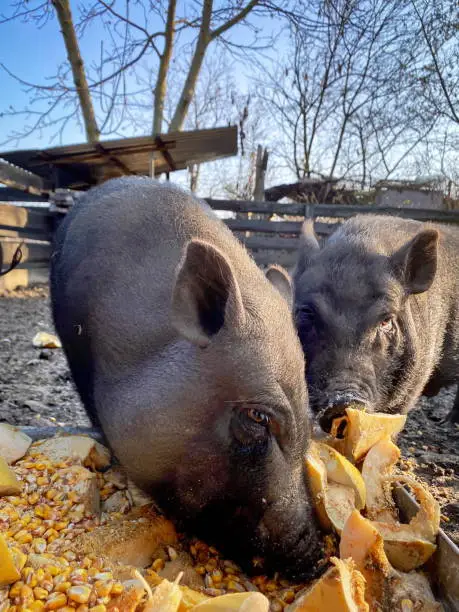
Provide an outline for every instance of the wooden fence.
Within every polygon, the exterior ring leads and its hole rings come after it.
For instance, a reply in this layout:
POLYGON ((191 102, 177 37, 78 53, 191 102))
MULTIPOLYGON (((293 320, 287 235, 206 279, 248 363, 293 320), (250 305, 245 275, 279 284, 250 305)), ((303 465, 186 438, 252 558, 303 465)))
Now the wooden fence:
MULTIPOLYGON (((347 206, 341 205, 288 203, 251 201, 220 200, 208 199, 207 201, 214 210, 235 213, 236 217, 224 221, 252 253, 254 258, 259 265, 265 266, 271 263, 279 263, 290 269, 294 265, 299 233, 304 218, 314 219, 316 232, 321 240, 325 240, 340 224, 343 220, 357 214, 382 214, 433 222, 459 225, 459 212, 401 208, 378 208, 371 206, 347 206), (281 216, 282 220, 269 219, 274 215, 281 216)), ((4 266, 10 262, 17 245, 23 242, 23 259, 18 268, 0 278, 0 292, 20 286, 27 286, 37 283, 47 282, 51 249, 51 240, 54 231, 64 214, 50 211, 48 207, 39 207, 31 203, 21 206, 0 203, 0 248, 2 249, 4 266)))
POLYGON ((48 208, 39 208, 32 205, 25 207, 21 207, 8 204, 0 204, 0 247, 2 251, 3 266, 9 264, 18 245, 22 244, 21 248, 23 255, 20 264, 12 271, 4 276, 0 277, 0 293, 7 289, 13 289, 19 286, 28 286, 38 283, 46 283, 48 278, 49 263, 51 254, 51 242, 53 233, 56 226, 56 216, 49 212, 48 208))
POLYGON ((299 241, 298 237, 304 219, 314 219, 314 229, 320 240, 324 241, 344 220, 357 214, 375 214, 395 216, 418 220, 459 225, 459 212, 425 209, 393 208, 355 205, 313 204, 222 200, 206 199, 210 206, 217 211, 232 212, 245 217, 225 220, 227 224, 252 253, 258 264, 264 266, 277 262, 290 270, 294 265, 299 241), (271 220, 272 215, 295 218, 297 220, 271 220))

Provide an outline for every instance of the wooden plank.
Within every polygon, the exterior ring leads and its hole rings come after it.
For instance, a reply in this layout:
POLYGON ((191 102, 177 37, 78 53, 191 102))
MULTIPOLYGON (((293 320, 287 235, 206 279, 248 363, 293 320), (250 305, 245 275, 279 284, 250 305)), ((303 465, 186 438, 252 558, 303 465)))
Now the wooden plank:
POLYGON ((348 218, 357 214, 370 214, 387 215, 419 220, 446 223, 459 224, 459 211, 445 211, 441 210, 397 208, 353 205, 354 206, 344 205, 288 203, 244 201, 205 199, 214 210, 241 212, 250 212, 266 214, 279 214, 312 217, 348 218))
POLYGON ((206 199, 207 203, 215 210, 223 211, 244 212, 250 212, 268 214, 283 213, 281 214, 304 216, 305 206, 304 204, 292 203, 287 203, 281 204, 277 202, 236 201, 234 200, 224 200, 206 199))
POLYGON ((53 225, 53 220, 54 216, 46 209, 41 210, 37 209, 32 210, 28 208, 15 206, 8 204, 0 204, 0 225, 4 230, 17 231, 21 228, 28 230, 32 233, 51 233, 53 225))
MULTIPOLYGON (((302 226, 302 222, 290 221, 275 221, 251 219, 225 219, 224 222, 234 232, 241 231, 286 234, 290 234, 299 235, 302 226)), ((337 223, 324 223, 316 222, 314 225, 315 232, 320 235, 329 235, 341 224, 337 223)))
POLYGON ((31 193, 40 194, 45 191, 45 187, 43 179, 39 176, 28 171, 18 166, 12 164, 1 158, 0 159, 0 182, 8 186, 31 193))
POLYGON ((48 201, 48 196, 44 195, 33 194, 16 189, 7 187, 3 188, 0 188, 0 204, 3 202, 25 202, 29 203, 33 206, 33 202, 42 203, 48 201))
POLYGON ((52 231, 49 229, 47 229, 20 227, 0 224, 0 236, 12 236, 21 237, 24 239, 29 238, 35 240, 47 241, 51 241, 52 237, 52 231))
MULTIPOLYGON (((43 244, 24 244, 21 248, 22 253, 21 264, 22 266, 28 262, 40 262, 46 264, 48 264, 50 260, 52 249, 51 245, 48 243, 43 244)), ((16 243, 12 242, 4 242, 0 235, 0 246, 2 250, 4 265, 8 264, 12 259, 15 252, 21 242, 20 238, 16 243)))
POLYGON ((242 237, 241 240, 245 245, 249 249, 284 250, 297 250, 299 243, 299 238, 267 237, 251 236, 249 237, 242 237))
POLYGON ((4 276, 0 277, 0 296, 6 291, 11 291, 24 286, 26 288, 38 284, 47 284, 49 280, 49 265, 38 262, 34 264, 35 263, 29 262, 31 263, 21 264, 16 268, 4 276), (28 265, 28 268, 23 267, 28 265))
POLYGON ((296 264, 296 251, 279 251, 258 250, 250 253, 257 264, 257 265, 265 267, 273 264, 277 264, 282 266, 288 270, 292 269, 296 264))

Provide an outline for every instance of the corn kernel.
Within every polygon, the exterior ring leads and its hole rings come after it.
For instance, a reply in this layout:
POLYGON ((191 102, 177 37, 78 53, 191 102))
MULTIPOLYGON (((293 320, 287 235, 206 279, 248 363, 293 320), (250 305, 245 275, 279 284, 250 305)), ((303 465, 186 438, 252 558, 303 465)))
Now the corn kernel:
MULTIPOLYGON (((105 605, 101 604, 97 604, 99 605, 94 606, 91 608, 91 612, 106 612, 107 609, 105 605)), ((78 607, 77 612, 79 612, 79 608, 78 607)))
POLYGON ((22 551, 15 547, 10 549, 11 554, 13 559, 13 562, 18 571, 21 571, 24 567, 27 561, 27 555, 25 555, 22 551))
POLYGON ((32 534, 23 529, 21 530, 15 534, 14 538, 17 542, 21 544, 30 543, 33 539, 33 538, 32 534))
POLYGON ((265 586, 265 590, 269 592, 273 592, 273 591, 277 590, 277 585, 273 580, 272 582, 271 580, 267 582, 265 586))
POLYGON ((40 554, 45 552, 46 551, 47 543, 45 539, 41 538, 35 538, 33 542, 33 547, 35 551, 36 552, 40 554))
POLYGON ((28 567, 24 567, 21 573, 21 576, 25 583, 27 584, 27 578, 34 574, 34 570, 32 567, 26 566, 28 567))
POLYGON ((82 567, 86 569, 89 569, 92 565, 93 562, 92 561, 89 557, 84 557, 82 561, 81 562, 82 567))
MULTIPOLYGON (((81 604, 76 608, 76 612, 87 612, 89 611, 89 607, 85 604, 81 604)), ((91 608, 92 611, 95 608, 91 608)))
POLYGON ((55 499, 55 498, 58 494, 59 493, 58 490, 54 489, 50 489, 46 492, 45 496, 47 499, 51 501, 51 500, 55 499))
POLYGON ((40 518, 46 518, 46 515, 51 511, 52 511, 50 507, 46 504, 39 504, 35 507, 34 511, 36 516, 40 518))
POLYGON ((95 575, 95 579, 98 580, 104 580, 102 581, 112 580, 113 578, 112 572, 108 571, 104 572, 101 572, 95 575))
POLYGON ((119 595, 124 591, 124 587, 122 583, 118 582, 115 582, 112 587, 111 590, 111 595, 119 595))
POLYGON ((68 582, 69 575, 71 570, 69 568, 64 569, 61 573, 54 577, 53 581, 55 586, 56 586, 63 583, 64 582, 68 582))
POLYGON ((28 503, 31 505, 35 505, 39 500, 40 499, 40 495, 36 492, 29 495, 28 499, 28 503))
POLYGON ((55 529, 49 528, 43 535, 43 536, 48 542, 48 543, 57 537, 58 537, 58 533, 55 529))
POLYGON ((91 594, 91 589, 87 586, 77 585, 79 586, 73 586, 67 591, 68 598, 72 601, 79 603, 87 603, 91 594))
POLYGON ((153 563, 151 567, 154 571, 158 572, 165 568, 165 564, 164 559, 158 558, 153 563))
POLYGON ((45 567, 45 571, 50 574, 51 577, 55 577, 56 576, 61 572, 61 568, 60 568, 55 565, 48 565, 45 567))
POLYGON ((9 599, 13 599, 20 596, 20 591, 22 586, 24 586, 24 582, 22 581, 17 581, 10 587, 9 592, 9 599))
POLYGON ((44 525, 40 525, 33 530, 32 531, 32 535, 35 536, 39 537, 43 536, 46 530, 46 528, 44 525))
POLYGON ((98 580, 94 583, 94 587, 98 597, 104 597, 110 594, 111 590, 113 586, 113 582, 111 581, 104 581, 98 580))
POLYGON ((232 591, 241 592, 245 592, 245 588, 238 582, 234 580, 229 580, 227 584, 227 589, 232 591))
POLYGON ((51 593, 46 601, 46 610, 55 610, 67 604, 67 598, 65 594, 57 592, 59 593, 51 593))
POLYGON ((221 571, 217 569, 212 572, 211 577, 214 583, 220 583, 223 579, 223 575, 221 571))
POLYGON ((64 606, 60 608, 59 607, 59 612, 74 612, 75 610, 75 608, 71 606, 64 606))
POLYGON ((69 578, 69 579, 72 583, 73 584, 79 584, 86 583, 88 578, 87 571, 84 569, 74 569, 71 574, 69 578))
POLYGON ((42 587, 36 586, 33 590, 34 595, 35 599, 39 600, 43 600, 47 599, 48 595, 48 591, 42 587))
POLYGON ((68 589, 72 586, 71 582, 67 581, 62 581, 64 582, 61 582, 54 587, 54 591, 57 592, 59 592, 66 593, 68 589))
POLYGON ((30 602, 33 601, 34 597, 33 591, 31 587, 26 584, 25 584, 21 586, 19 598, 22 604, 27 604, 30 600, 30 602))
POLYGON ((23 527, 24 527, 28 526, 31 522, 32 519, 31 515, 25 515, 21 520, 20 522, 23 527))
POLYGON ((40 612, 45 609, 45 604, 43 601, 39 600, 35 600, 35 601, 31 603, 28 607, 28 609, 32 612, 40 612))
POLYGON ((39 486, 45 486, 49 484, 49 480, 47 477, 41 476, 39 477, 38 477, 36 481, 39 486))
POLYGON ((282 596, 283 601, 284 601, 287 603, 291 603, 293 602, 295 598, 295 594, 294 591, 290 590, 284 592, 282 596))
POLYGON ((40 586, 50 592, 52 591, 54 586, 53 583, 52 579, 45 578, 40 582, 40 586))

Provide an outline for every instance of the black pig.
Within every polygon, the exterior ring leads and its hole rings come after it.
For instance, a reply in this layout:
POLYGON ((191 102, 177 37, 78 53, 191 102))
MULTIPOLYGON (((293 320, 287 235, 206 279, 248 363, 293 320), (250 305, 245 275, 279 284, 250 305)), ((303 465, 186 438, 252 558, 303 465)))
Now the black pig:
MULTIPOLYGON (((294 312, 301 342, 306 356, 310 403, 323 428, 328 430, 332 419, 339 415, 350 402, 359 404, 370 412, 407 413, 422 393, 433 395, 443 386, 453 384, 459 381, 459 231, 455 228, 422 223, 393 217, 359 215, 345 222, 329 239, 324 247, 320 249, 310 222, 304 223, 294 278, 294 312)), ((459 422, 459 392, 450 417, 459 422)))

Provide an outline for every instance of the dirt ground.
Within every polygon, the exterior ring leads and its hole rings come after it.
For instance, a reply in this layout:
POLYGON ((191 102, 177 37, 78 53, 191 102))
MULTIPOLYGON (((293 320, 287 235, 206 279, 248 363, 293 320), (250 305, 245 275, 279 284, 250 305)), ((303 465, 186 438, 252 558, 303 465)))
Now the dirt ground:
MULTIPOLYGON (((12 293, 8 297, 0 298, 0 420, 19 425, 63 425, 84 426, 89 424, 72 383, 62 350, 41 350, 33 347, 32 339, 38 331, 53 331, 50 315, 47 288, 41 287, 12 293)), ((453 403, 455 388, 444 389, 436 398, 423 398, 409 416, 406 427, 398 442, 402 449, 405 469, 412 468, 416 475, 429 485, 429 489, 441 504, 443 518, 442 527, 459 545, 459 427, 441 423, 453 403)))

